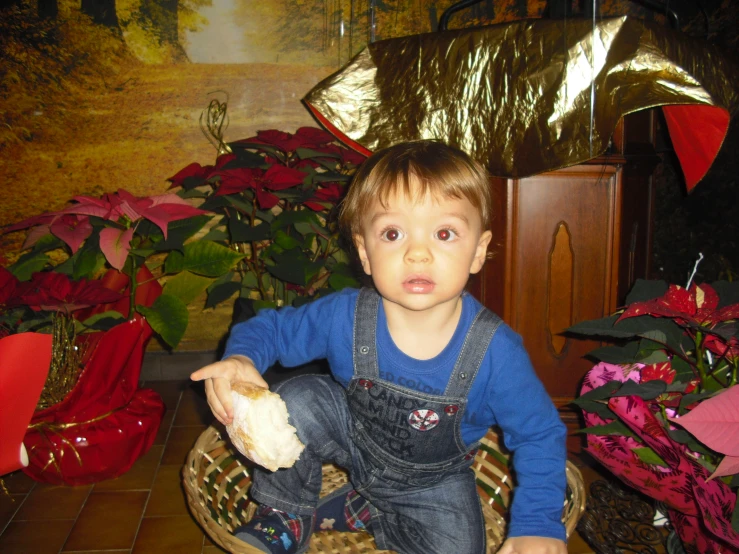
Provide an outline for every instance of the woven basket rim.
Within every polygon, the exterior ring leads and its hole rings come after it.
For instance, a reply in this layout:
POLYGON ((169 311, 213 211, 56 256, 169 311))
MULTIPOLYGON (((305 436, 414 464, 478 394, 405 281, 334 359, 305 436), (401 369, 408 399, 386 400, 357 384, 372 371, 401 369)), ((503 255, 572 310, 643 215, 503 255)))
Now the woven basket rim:
MULTIPOLYGON (((240 521, 245 523, 253 514, 255 506, 248 498, 250 479, 247 467, 240 462, 244 459, 231 448, 225 432, 212 425, 201 433, 189 453, 181 473, 188 506, 194 517, 212 541, 225 550, 237 554, 260 554, 258 550, 237 539, 230 531, 226 516, 230 518, 238 516, 231 511, 242 502, 246 502, 248 507, 240 521), (218 496, 214 499, 207 491, 207 485, 218 486, 218 496), (236 463, 226 466, 231 469, 226 473, 220 467, 232 457, 236 463), (215 501, 216 506, 225 501, 228 507, 225 513, 213 507, 215 501), (247 478, 249 482, 245 487, 239 483, 247 478), (223 483, 219 485, 213 484, 212 479, 223 483)), ((332 552, 349 554, 376 552, 373 538, 368 533, 344 533, 332 531, 314 533, 308 553, 332 552)), ((567 461, 568 498, 564 508, 563 515, 567 536, 570 536, 585 508, 585 488, 581 473, 572 463, 567 461)), ((489 504, 481 499, 481 503, 488 541, 488 552, 495 552, 503 541, 506 525, 504 518, 489 504)), ((329 476, 334 487, 338 486, 334 480, 342 478, 333 472, 344 472, 340 469, 328 464, 324 466, 324 477, 329 476)), ((491 462, 483 460, 486 468, 490 470, 491 462)), ((479 464, 476 456, 473 470, 479 464)), ((486 436, 494 434, 492 430, 486 436)))

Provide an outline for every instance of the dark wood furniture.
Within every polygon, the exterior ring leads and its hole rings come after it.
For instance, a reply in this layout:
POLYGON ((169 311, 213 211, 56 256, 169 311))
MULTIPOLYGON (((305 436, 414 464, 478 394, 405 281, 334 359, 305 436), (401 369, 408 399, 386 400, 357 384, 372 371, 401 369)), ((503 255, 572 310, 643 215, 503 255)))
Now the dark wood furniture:
MULTIPOLYGON (((629 115, 617 128, 610 153, 584 164, 522 179, 493 179, 496 205, 489 259, 482 272, 471 281, 471 290, 487 306, 497 313, 522 336, 535 368, 571 431, 578 428, 579 413, 567 405, 577 396, 580 380, 593 363, 584 357, 600 343, 563 336, 562 331, 576 322, 604 317, 615 311, 636 279, 647 277, 649 270, 653 196, 651 175, 659 159, 654 151, 656 114, 651 110, 629 115)), ((579 450, 579 439, 574 436, 569 445, 572 450, 579 450)))

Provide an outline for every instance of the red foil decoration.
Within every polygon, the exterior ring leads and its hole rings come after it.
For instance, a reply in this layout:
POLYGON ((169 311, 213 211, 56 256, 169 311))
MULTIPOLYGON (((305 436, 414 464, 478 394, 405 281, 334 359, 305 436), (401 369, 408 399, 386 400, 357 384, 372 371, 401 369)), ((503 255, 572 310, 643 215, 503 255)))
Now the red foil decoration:
MULTIPOLYGON (((150 389, 139 389, 138 384, 145 347, 154 332, 144 319, 138 315, 131 320, 120 324, 107 331, 82 335, 77 340, 79 346, 84 349, 82 371, 75 387, 62 402, 35 413, 24 439, 30 463, 23 471, 35 480, 60 485, 83 485, 117 477, 128 471, 136 460, 148 451, 155 438, 165 411, 165 406, 160 396, 150 389)), ((161 292, 161 287, 145 267, 137 275, 137 281, 146 283, 137 288, 135 301, 139 304, 150 305, 161 292)), ((112 269, 102 278, 107 288, 128 292, 128 277, 112 269)), ((128 298, 115 305, 98 306, 77 315, 87 317, 95 313, 115 309, 127 314, 128 298)))

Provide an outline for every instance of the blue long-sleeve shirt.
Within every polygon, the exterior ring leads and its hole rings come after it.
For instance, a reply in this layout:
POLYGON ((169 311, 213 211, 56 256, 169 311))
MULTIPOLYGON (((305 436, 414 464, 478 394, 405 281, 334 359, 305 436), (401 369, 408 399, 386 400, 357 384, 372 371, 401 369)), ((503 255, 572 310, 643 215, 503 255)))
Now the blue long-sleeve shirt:
MULTIPOLYGON (((505 444, 513 453, 516 482, 508 536, 541 536, 565 539, 565 531, 560 519, 564 500, 566 451, 565 446, 566 430, 541 382, 536 375, 520 338, 508 325, 501 324, 493 338, 470 392, 461 430, 463 438, 469 446, 483 437, 491 426, 500 426, 505 444)), ((354 315, 358 290, 346 289, 297 308, 287 307, 276 310, 263 310, 254 318, 235 325, 227 342, 224 357, 237 354, 248 356, 261 373, 278 361, 287 368, 323 358, 327 359, 333 376, 345 388, 353 375, 352 348, 354 315)), ((429 360, 418 360, 401 352, 391 339, 381 301, 378 317, 377 348, 381 378, 401 386, 432 394, 443 394, 464 339, 480 306, 470 294, 464 294, 462 314, 453 337, 441 353, 429 360)))

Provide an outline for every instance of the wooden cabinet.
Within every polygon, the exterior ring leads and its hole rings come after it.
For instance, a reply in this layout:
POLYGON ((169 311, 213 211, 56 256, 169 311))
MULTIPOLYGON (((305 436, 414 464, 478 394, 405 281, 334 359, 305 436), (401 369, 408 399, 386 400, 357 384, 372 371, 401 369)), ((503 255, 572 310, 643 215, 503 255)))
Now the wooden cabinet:
MULTIPOLYGON (((647 277, 651 228, 651 173, 657 160, 653 150, 630 160, 626 146, 626 131, 622 125, 614 139, 614 153, 587 163, 523 179, 493 179, 496 205, 489 259, 482 272, 471 281, 471 291, 522 336, 535 368, 571 431, 578 427, 578 412, 567 406, 577 394, 582 377, 593 364, 585 355, 598 346, 597 342, 563 336, 562 331, 576 322, 608 316, 620 305, 635 279, 647 277)), ((570 447, 575 450, 580 441, 574 438, 570 447)))

